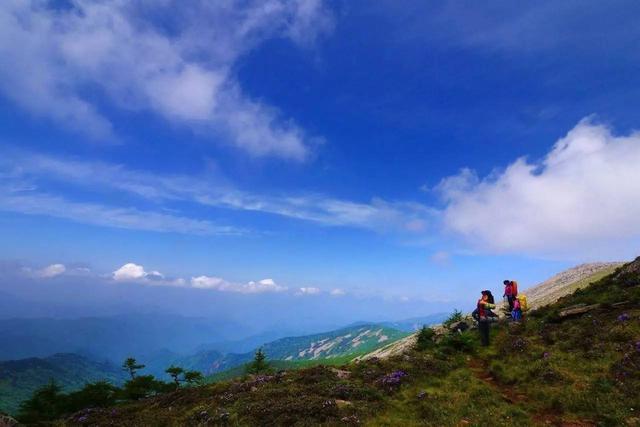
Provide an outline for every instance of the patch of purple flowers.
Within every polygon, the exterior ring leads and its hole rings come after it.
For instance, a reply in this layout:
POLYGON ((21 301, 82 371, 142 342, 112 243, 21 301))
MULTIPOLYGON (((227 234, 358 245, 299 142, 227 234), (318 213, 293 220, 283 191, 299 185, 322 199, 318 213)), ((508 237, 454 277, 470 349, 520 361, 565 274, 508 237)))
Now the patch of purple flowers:
POLYGON ((638 341, 635 343, 635 347, 636 351, 639 351, 640 353, 640 341, 638 341))
POLYGON ((617 319, 620 322, 625 322, 629 320, 630 320, 630 316, 626 313, 622 313, 624 314, 619 315, 617 319))
POLYGON ((379 379, 379 383, 385 388, 390 389, 394 389, 398 388, 401 384, 402 378, 408 375, 405 371, 399 370, 386 375, 379 379))

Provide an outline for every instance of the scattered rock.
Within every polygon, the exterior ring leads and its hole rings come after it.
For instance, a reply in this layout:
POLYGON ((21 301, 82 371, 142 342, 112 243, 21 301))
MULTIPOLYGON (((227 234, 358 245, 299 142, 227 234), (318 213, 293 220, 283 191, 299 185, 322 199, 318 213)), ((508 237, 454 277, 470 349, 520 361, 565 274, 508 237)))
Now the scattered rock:
POLYGON ((334 372, 339 379, 346 379, 350 377, 351 376, 351 372, 346 370, 342 370, 337 368, 331 368, 331 371, 334 372))
POLYGON ((572 308, 568 308, 564 310, 560 311, 559 316, 562 319, 574 316, 583 314, 596 309, 602 305, 600 304, 592 304, 594 305, 579 306, 572 308))
POLYGON ((335 402, 335 403, 339 409, 346 408, 344 407, 352 406, 353 404, 352 402, 340 399, 336 399, 335 402))
POLYGON ((349 416, 341 418, 341 422, 352 425, 356 425, 360 424, 360 421, 358 417, 354 415, 350 415, 352 416, 349 416))
POLYGON ((460 320, 462 321, 455 322, 449 326, 449 330, 452 332, 463 332, 469 329, 470 325, 464 320, 460 320))
POLYGON ((0 427, 12 427, 17 426, 19 425, 18 421, 8 415, 4 414, 0 414, 0 427))

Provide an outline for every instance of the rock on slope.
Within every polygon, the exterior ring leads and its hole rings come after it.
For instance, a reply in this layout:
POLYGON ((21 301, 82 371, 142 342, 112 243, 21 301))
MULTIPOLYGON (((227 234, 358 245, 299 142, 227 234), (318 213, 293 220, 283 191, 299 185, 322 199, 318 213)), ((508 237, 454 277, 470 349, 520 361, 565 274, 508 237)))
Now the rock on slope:
MULTIPOLYGON (((525 290, 529 307, 533 309, 553 303, 563 296, 571 293, 580 288, 582 288, 612 273, 617 268, 623 265, 623 262, 611 262, 607 263, 599 262, 597 263, 589 263, 580 265, 562 272, 535 286, 525 290)), ((385 358, 400 354, 404 352, 415 344, 417 337, 415 333, 405 338, 399 340, 360 357, 356 360, 365 360, 373 358, 385 358)), ((500 311, 500 303, 497 311, 500 311)))

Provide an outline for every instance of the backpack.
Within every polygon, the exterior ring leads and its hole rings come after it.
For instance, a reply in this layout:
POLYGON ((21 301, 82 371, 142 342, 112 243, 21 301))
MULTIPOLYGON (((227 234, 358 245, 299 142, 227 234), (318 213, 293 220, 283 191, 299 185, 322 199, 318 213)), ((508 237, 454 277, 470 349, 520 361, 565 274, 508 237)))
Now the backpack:
POLYGON ((527 299, 526 295, 522 294, 517 296, 517 299, 520 303, 520 307, 523 312, 528 310, 527 299))
POLYGON ((518 294, 518 285, 516 281, 511 281, 512 290, 512 294, 515 298, 518 294))

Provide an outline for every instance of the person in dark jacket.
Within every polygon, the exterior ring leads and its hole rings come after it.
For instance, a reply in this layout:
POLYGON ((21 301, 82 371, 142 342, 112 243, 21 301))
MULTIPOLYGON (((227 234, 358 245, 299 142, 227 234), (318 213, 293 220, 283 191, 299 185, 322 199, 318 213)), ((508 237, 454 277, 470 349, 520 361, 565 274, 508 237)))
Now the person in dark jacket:
POLYGON ((489 297, 486 291, 482 291, 481 296, 477 303, 477 313, 478 327, 480 335, 481 343, 484 346, 488 346, 490 342, 489 333, 490 329, 491 315, 491 309, 495 308, 495 304, 489 303, 489 297))

